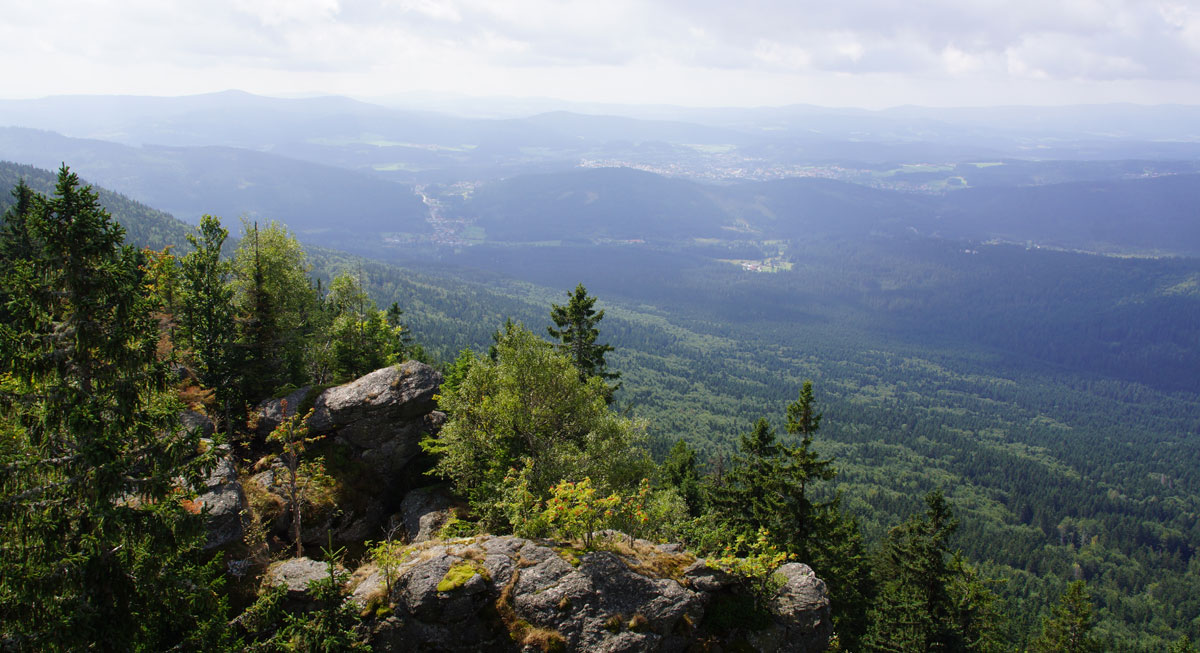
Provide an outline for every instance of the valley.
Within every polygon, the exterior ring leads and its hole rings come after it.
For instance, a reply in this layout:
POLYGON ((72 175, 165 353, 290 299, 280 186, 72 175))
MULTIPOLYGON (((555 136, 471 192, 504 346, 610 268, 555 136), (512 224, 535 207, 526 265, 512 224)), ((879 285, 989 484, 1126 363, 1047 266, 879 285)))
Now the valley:
MULTIPOLYGON (((813 446, 840 470, 820 498, 838 498, 872 545, 921 507, 923 494, 941 488, 962 520, 954 543, 996 585, 1010 643, 1024 647, 1069 580, 1086 580, 1097 607, 1097 632, 1117 650, 1151 651, 1198 632, 1200 571, 1200 284, 1200 152, 1192 141, 1162 142, 1145 133, 1099 140, 1091 133, 1032 134, 945 116, 920 136, 898 137, 886 115, 863 118, 853 139, 833 128, 844 116, 766 118, 753 112, 696 123, 557 114, 498 121, 400 114, 360 103, 208 97, 247 105, 206 122, 185 111, 157 125, 76 116, 54 126, 70 136, 34 131, 51 125, 32 121, 0 130, 0 158, 21 162, 0 167, 6 188, 22 178, 41 193, 53 189, 50 169, 63 159, 88 180, 128 196, 103 191, 101 200, 139 246, 188 248, 184 235, 202 213, 218 214, 233 231, 238 219, 283 221, 305 245, 314 277, 328 285, 340 272, 355 272, 376 304, 403 308, 408 333, 429 361, 447 370, 463 347, 485 353, 508 318, 544 335, 551 305, 581 282, 607 312, 599 336, 614 347, 608 365, 622 375, 613 408, 646 423, 649 451, 661 462, 679 439, 694 447, 703 471, 731 465, 740 438, 763 416, 776 425, 804 380, 812 380, 826 420, 813 446), (295 111, 285 120, 268 120, 283 104, 295 111), (124 133, 117 141, 86 140, 101 133, 124 133)), ((0 117, 26 109, 0 103, 0 117)))

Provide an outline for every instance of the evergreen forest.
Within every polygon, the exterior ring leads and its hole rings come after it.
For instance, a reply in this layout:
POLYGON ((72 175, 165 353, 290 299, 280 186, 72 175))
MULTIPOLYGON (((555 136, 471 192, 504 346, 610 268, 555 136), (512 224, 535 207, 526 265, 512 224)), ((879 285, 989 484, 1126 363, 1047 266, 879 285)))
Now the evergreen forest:
POLYGON ((203 216, 195 226, 83 181, 64 165, 57 173, 4 163, 0 263, 0 650, 366 650, 363 618, 344 598, 337 565, 370 560, 384 567, 395 553, 390 539, 321 551, 330 573, 309 587, 318 609, 300 615, 205 546, 205 513, 192 503, 226 451, 245 469, 271 456, 289 473, 294 538, 245 544, 258 561, 301 555, 301 505, 329 507, 356 491, 334 444, 308 429, 312 393, 409 360, 432 365, 443 374, 437 402, 447 422, 421 442, 428 477, 445 484, 469 507, 443 534, 507 533, 564 540, 585 552, 609 529, 648 540, 676 542, 745 580, 745 601, 728 607, 725 618, 753 625, 787 560, 807 563, 828 586, 837 651, 1196 651, 1200 618, 1200 263, 1185 257, 1114 257, 1004 243, 893 235, 671 240, 653 243, 492 243, 422 254, 377 249, 356 254, 304 244, 283 222, 203 216), (310 388, 296 410, 265 438, 255 434, 260 402, 310 388), (774 273, 751 273, 732 260, 787 259, 774 273), (187 413, 204 414, 216 427, 210 434, 180 422, 187 413))

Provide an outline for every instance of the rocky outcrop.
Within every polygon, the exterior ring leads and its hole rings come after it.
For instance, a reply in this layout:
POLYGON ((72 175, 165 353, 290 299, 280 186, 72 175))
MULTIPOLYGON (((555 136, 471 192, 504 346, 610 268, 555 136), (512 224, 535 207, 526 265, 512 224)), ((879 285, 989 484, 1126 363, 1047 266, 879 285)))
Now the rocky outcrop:
POLYGON ((434 396, 441 382, 441 375, 430 366, 414 361, 409 361, 399 365, 377 370, 350 383, 325 390, 314 401, 314 414, 309 424, 312 433, 333 433, 338 440, 351 446, 357 456, 370 471, 386 481, 391 479, 421 452, 419 442, 423 435, 437 430, 445 420, 444 414, 437 412, 434 396))
POLYGON ((218 462, 205 481, 206 491, 195 499, 195 504, 204 511, 206 523, 206 538, 205 549, 216 549, 241 541, 243 534, 243 515, 247 505, 228 446, 223 444, 218 452, 218 462))
POLYGON ((290 597, 299 599, 304 597, 311 582, 325 578, 328 574, 327 563, 322 562, 305 557, 291 559, 275 564, 268 568, 264 578, 265 583, 272 586, 285 586, 290 597))
POLYGON ((313 390, 310 386, 304 386, 283 397, 269 399, 262 402, 258 405, 255 412, 258 421, 254 422, 255 433, 260 439, 264 439, 287 418, 295 416, 300 409, 305 404, 305 400, 313 390))
POLYGON ((414 361, 408 361, 402 364, 379 369, 347 384, 328 389, 317 397, 313 404, 315 412, 309 426, 317 432, 335 431, 366 448, 379 443, 382 436, 380 431, 386 431, 397 421, 407 421, 433 411, 436 407, 434 396, 441 381, 441 375, 430 366, 414 361))
MULTIPOLYGON (((747 638, 759 650, 797 650, 787 647, 811 637, 813 633, 825 631, 825 641, 832 635, 832 625, 830 620, 828 595, 826 585, 807 565, 799 563, 789 563, 780 567, 775 573, 784 579, 783 585, 776 593, 769 607, 775 627, 751 634, 747 638)), ((818 649, 810 646, 799 650, 824 650, 824 644, 818 649)))
POLYGON ((449 496, 445 490, 439 487, 427 487, 414 490, 406 494, 399 507, 399 515, 409 543, 422 543, 437 537, 438 533, 455 514, 461 503, 449 496))
POLYGON ((414 361, 407 361, 401 364, 380 369, 349 383, 329 388, 311 396, 318 389, 302 388, 285 397, 265 401, 258 406, 256 428, 260 437, 265 437, 287 417, 293 416, 310 404, 314 413, 308 424, 311 435, 327 435, 352 449, 351 457, 363 463, 368 474, 387 484, 421 451, 419 445, 422 436, 437 431, 445 421, 445 414, 436 411, 434 396, 442 380, 441 375, 430 366, 414 361))
MULTIPOLYGON (((326 458, 326 469, 337 481, 337 505, 325 511, 311 506, 303 522, 302 539, 306 545, 323 546, 331 533, 336 545, 354 545, 384 536, 392 512, 396 510, 404 491, 424 479, 421 469, 410 469, 412 461, 423 453, 419 444, 423 436, 437 432, 446 416, 436 410, 434 396, 442 380, 439 373, 427 365, 412 360, 402 364, 380 369, 349 383, 331 388, 302 388, 285 397, 269 400, 259 405, 256 426, 259 437, 265 437, 285 419, 311 407, 313 414, 308 423, 310 436, 325 436, 320 446, 326 458)), ((286 510, 286 473, 281 460, 268 457, 261 460, 257 473, 246 480, 247 488, 269 508, 279 508, 259 517, 269 517, 268 531, 286 540, 289 536, 290 519, 286 510)), ((412 506, 412 510, 425 510, 416 520, 426 519, 432 529, 441 517, 427 514, 445 509, 442 502, 412 506)))
POLYGON ((198 431, 201 438, 211 438, 215 430, 215 426, 212 420, 202 413, 192 410, 185 410, 179 413, 180 424, 185 431, 198 431))
POLYGON ((375 651, 437 650, 441 651, 520 650, 617 651, 683 651, 717 642, 728 648, 805 652, 825 650, 832 632, 828 598, 823 584, 805 565, 787 565, 779 571, 786 580, 752 629, 739 614, 755 610, 753 601, 733 577, 710 568, 686 553, 642 541, 612 540, 608 549, 583 553, 548 542, 504 536, 483 536, 475 538, 427 543, 410 547, 408 559, 392 572, 392 591, 386 591, 383 570, 376 570, 357 585, 352 598, 374 617, 372 643, 375 651))

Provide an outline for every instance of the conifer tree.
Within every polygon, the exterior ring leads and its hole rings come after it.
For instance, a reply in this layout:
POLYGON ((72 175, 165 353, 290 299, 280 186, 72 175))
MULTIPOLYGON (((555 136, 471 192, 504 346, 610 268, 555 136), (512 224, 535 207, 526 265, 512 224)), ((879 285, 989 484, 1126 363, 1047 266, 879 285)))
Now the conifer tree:
POLYGON ((670 450, 660 469, 664 482, 671 487, 675 488, 687 506, 690 515, 696 517, 700 515, 704 506, 701 487, 701 479, 696 460, 696 452, 682 439, 676 442, 670 450))
MULTIPOLYGON (((14 202, 5 212, 0 223, 0 261, 12 263, 17 261, 28 260, 33 257, 35 249, 27 228, 27 219, 34 209, 35 201, 41 199, 21 179, 12 191, 14 202)), ((10 299, 7 288, 0 286, 0 322, 7 323, 9 314, 8 307, 10 299)), ((22 292, 22 289, 14 289, 13 292, 22 292)))
POLYGON ((214 592, 211 571, 196 557, 204 538, 201 520, 184 509, 180 500, 197 487, 208 458, 198 454, 198 439, 177 426, 179 404, 164 393, 167 368, 156 359, 157 329, 149 310, 143 254, 122 244, 123 231, 99 205, 95 194, 63 166, 53 199, 33 198, 23 227, 29 248, 27 256, 2 259, 0 277, 10 311, 0 329, 0 495, 0 648, 19 650, 164 650, 175 646, 221 648, 226 643, 221 601, 214 592))
MULTIPOLYGON (((560 342, 559 348, 572 362, 578 371, 581 381, 594 376, 606 381, 618 379, 620 374, 607 371, 605 354, 614 350, 609 344, 595 344, 600 331, 595 327, 604 316, 604 310, 596 311, 594 307, 597 298, 588 296, 586 289, 581 282, 572 293, 568 293, 569 302, 565 306, 552 303, 551 318, 556 327, 547 327, 549 335, 560 342)), ((619 385, 611 388, 612 392, 618 389, 619 385)))
POLYGON ((951 551, 949 540, 959 525, 941 491, 933 491, 925 497, 927 509, 923 516, 913 518, 889 531, 878 562, 879 593, 870 616, 870 625, 864 641, 864 650, 893 652, 958 651, 987 651, 996 649, 997 617, 993 607, 994 597, 959 556, 951 551))
POLYGON ((750 432, 742 435, 738 454, 719 485, 714 488, 713 502, 733 539, 738 533, 747 538, 757 533, 760 528, 767 528, 775 538, 780 535, 778 528, 783 510, 784 486, 787 482, 782 473, 781 449, 774 430, 765 418, 759 418, 750 432))
POLYGON ((836 478, 836 470, 831 459, 821 459, 812 448, 814 434, 819 428, 822 414, 816 410, 811 381, 805 381, 797 399, 787 408, 787 429, 789 434, 803 436, 799 446, 790 446, 779 441, 766 419, 760 419, 751 432, 742 437, 739 452, 723 479, 714 489, 713 503, 731 538, 739 534, 746 540, 761 528, 765 528, 780 548, 810 565, 828 583, 835 610, 836 626, 841 643, 853 648, 865 630, 871 580, 862 535, 855 521, 841 512, 838 497, 822 501, 814 500, 811 494, 811 484, 836 478))
POLYGON ((222 248, 228 234, 215 216, 206 215, 202 217, 196 234, 188 234, 187 239, 194 249, 181 260, 183 300, 179 304, 179 344, 190 350, 193 363, 203 384, 213 389, 224 414, 224 422, 228 428, 231 424, 231 405, 236 399, 234 388, 236 373, 233 359, 236 328, 234 313, 231 263, 221 257, 222 248))
POLYGON ((332 369, 334 381, 347 381, 403 359, 403 328, 399 323, 400 310, 396 303, 387 311, 377 310, 375 302, 367 295, 359 278, 345 273, 333 278, 327 300, 332 317, 327 338, 332 342, 332 369))
POLYGON ((787 407, 787 433, 802 435, 799 447, 785 447, 784 452, 786 459, 782 473, 790 482, 784 487, 787 523, 784 530, 785 536, 791 539, 792 550, 808 559, 812 557, 811 542, 814 536, 820 529, 817 522, 828 517, 827 513, 833 503, 815 503, 808 493, 808 484, 817 481, 828 481, 834 479, 837 473, 831 459, 821 459, 812 448, 814 434, 819 428, 822 415, 816 411, 813 396, 813 383, 807 379, 802 385, 798 398, 787 407))
POLYGON ((1092 634, 1093 622, 1093 607, 1083 581, 1075 581, 1068 584, 1058 603, 1053 609, 1051 615, 1044 621, 1041 635, 1033 644, 1033 650, 1042 653, 1089 653, 1101 650, 1101 642, 1092 634))
POLYGON ((480 358, 464 366, 466 375, 454 387, 440 389, 439 406, 450 417, 438 434, 421 442, 423 449, 440 457, 434 471, 452 482, 490 528, 511 528, 504 497, 517 470, 527 466, 526 488, 538 501, 547 498, 551 487, 562 480, 590 478, 602 492, 628 491, 648 474, 648 458, 640 446, 644 425, 614 414, 605 403, 605 386, 596 376, 582 382, 571 362, 550 344, 519 324, 509 324, 497 340, 493 358, 480 358))
POLYGON ((308 381, 306 357, 316 333, 314 319, 320 313, 316 292, 309 279, 310 267, 303 249, 283 225, 273 222, 261 230, 257 224, 243 223, 245 234, 234 256, 234 301, 239 317, 239 336, 238 349, 242 359, 243 377, 242 386, 247 400, 256 401, 281 389, 300 385, 308 381))

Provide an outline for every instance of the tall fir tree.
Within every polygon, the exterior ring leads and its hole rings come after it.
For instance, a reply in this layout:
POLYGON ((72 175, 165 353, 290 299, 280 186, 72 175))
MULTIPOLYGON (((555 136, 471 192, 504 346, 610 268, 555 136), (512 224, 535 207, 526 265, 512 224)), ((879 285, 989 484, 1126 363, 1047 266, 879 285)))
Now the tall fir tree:
POLYGON ((272 222, 264 228, 252 223, 243 222, 244 235, 234 256, 234 302, 239 318, 239 349, 244 371, 242 387, 247 400, 256 401, 279 390, 302 385, 310 380, 307 357, 315 338, 324 338, 317 332, 315 319, 321 312, 316 290, 309 278, 310 266, 301 246, 282 224, 272 222))
POLYGON ((210 458, 199 454, 199 437, 178 428, 178 403, 166 393, 166 366, 156 359, 157 327, 150 314, 144 255, 123 243, 123 231, 99 205, 95 194, 64 166, 59 173, 54 198, 33 198, 24 220, 24 235, 5 234, 5 248, 24 236, 30 247, 25 257, 4 257, 0 270, 8 313, 0 331, 0 471, 0 648, 19 650, 165 650, 173 647, 221 649, 226 642, 222 603, 214 590, 212 570, 198 558, 204 530, 199 516, 185 510, 181 501, 197 488, 210 458))
POLYGON ((977 576, 950 547, 950 538, 959 524, 941 490, 927 494, 925 513, 891 529, 883 546, 876 568, 879 589, 864 642, 864 650, 877 652, 980 651, 999 650, 996 635, 998 623, 994 597, 977 576))
POLYGON ((277 317, 277 307, 267 287, 265 269, 259 246, 258 229, 256 225, 243 241, 250 241, 249 270, 242 266, 241 276, 246 277, 248 272, 248 283, 243 283, 239 303, 238 339, 236 347, 240 397, 252 402, 274 393, 275 389, 287 383, 287 375, 277 355, 283 341, 277 317))
MULTIPOLYGON (((34 245, 30 239, 26 223, 38 197, 21 178, 12 191, 14 202, 5 212, 0 220, 0 261, 12 262, 30 259, 34 254, 34 245)), ((6 288, 0 287, 0 322, 9 322, 8 306, 10 299, 6 288)), ((12 292, 21 292, 20 288, 12 292)))
POLYGON ((403 356, 403 328, 399 323, 400 309, 395 303, 390 311, 377 310, 375 302, 368 296, 359 277, 344 272, 333 279, 326 302, 331 316, 327 338, 331 343, 330 355, 332 378, 337 382, 348 381, 385 366, 401 361, 403 356))
POLYGON ((236 371, 233 346, 236 339, 236 325, 234 314, 231 262, 222 258, 222 249, 229 232, 221 226, 220 219, 206 214, 202 218, 196 234, 188 234, 187 239, 194 249, 181 259, 182 290, 183 298, 179 305, 179 344, 191 351, 191 359, 202 383, 215 391, 217 402, 221 406, 226 426, 230 426, 232 405, 237 399, 235 391, 236 371))
POLYGON ((1094 624, 1092 603, 1083 581, 1074 581, 1069 583, 1049 616, 1044 622, 1040 637, 1033 642, 1032 649, 1038 653, 1092 653, 1102 650, 1102 644, 1092 632, 1094 624))
POLYGON ((766 528, 780 548, 809 564, 830 586, 837 630, 842 644, 854 648, 865 630, 871 581, 865 547, 857 522, 841 512, 839 497, 816 501, 812 495, 812 485, 834 479, 837 471, 831 459, 822 459, 813 448, 813 434, 820 428, 821 414, 816 408, 811 381, 805 381, 797 398, 787 408, 787 432, 802 437, 800 445, 790 446, 780 441, 766 419, 759 419, 751 433, 742 436, 739 451, 729 470, 713 489, 713 503, 731 538, 740 533, 747 539, 761 528, 766 528))
MULTIPOLYGON (((556 326, 547 328, 549 335, 560 342, 559 348, 574 364, 582 381, 594 376, 606 381, 619 379, 619 373, 608 372, 605 355, 613 350, 612 345, 596 343, 599 333, 596 325, 604 318, 605 310, 594 310, 596 298, 588 296, 586 288, 581 282, 568 296, 569 302, 565 305, 552 304, 551 318, 556 326)), ((619 388, 619 384, 610 388, 614 392, 619 388)))

